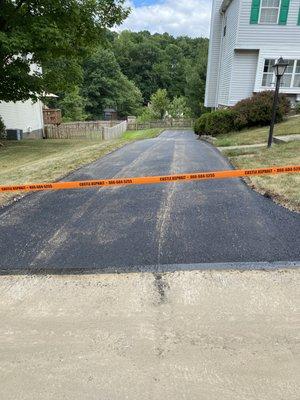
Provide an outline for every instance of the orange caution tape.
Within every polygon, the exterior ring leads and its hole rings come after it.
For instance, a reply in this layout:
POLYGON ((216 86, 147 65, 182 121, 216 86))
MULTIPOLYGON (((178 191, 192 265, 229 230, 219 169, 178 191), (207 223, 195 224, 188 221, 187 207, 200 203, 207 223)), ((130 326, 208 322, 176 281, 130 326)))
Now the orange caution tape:
POLYGON ((130 178, 122 178, 98 180, 79 181, 47 183, 41 183, 21 185, 0 186, 0 192, 38 191, 49 190, 78 189, 84 189, 96 187, 135 185, 140 185, 173 182, 179 181, 181 182, 216 179, 228 179, 233 178, 266 175, 289 173, 300 173, 300 166, 280 166, 278 167, 274 167, 257 169, 235 170, 216 171, 208 172, 197 172, 185 174, 181 174, 161 176, 138 177, 130 178))

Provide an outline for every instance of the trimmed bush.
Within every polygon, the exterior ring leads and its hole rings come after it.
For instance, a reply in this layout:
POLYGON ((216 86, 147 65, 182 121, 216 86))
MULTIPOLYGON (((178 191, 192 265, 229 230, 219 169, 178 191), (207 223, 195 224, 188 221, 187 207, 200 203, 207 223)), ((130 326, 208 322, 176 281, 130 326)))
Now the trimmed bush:
POLYGON ((6 132, 4 123, 1 117, 0 118, 0 139, 4 139, 6 136, 6 132))
MULTIPOLYGON (((237 103, 233 108, 236 114, 234 124, 236 130, 240 130, 246 128, 257 126, 265 126, 270 124, 272 113, 274 95, 274 91, 265 91, 254 94, 252 97, 243 100, 237 103)), ((290 110, 290 103, 288 99, 285 95, 281 94, 280 93, 276 117, 276 122, 281 122, 290 110)))
MULTIPOLYGON (((237 103, 234 107, 227 109, 222 109, 208 113, 202 114, 200 118, 196 120, 194 128, 196 134, 201 135, 205 134, 215 136, 227 133, 231 131, 258 126, 265 126, 270 124, 272 113, 274 97, 274 91, 264 91, 253 95, 252 97, 245 99, 237 103)), ((286 95, 280 94, 279 99, 276 117, 276 122, 281 122, 290 110, 290 103, 286 95)), ((300 104, 299 106, 299 113, 300 111, 300 104)))
POLYGON ((200 135, 204 134, 214 136, 230 132, 234 129, 234 122, 236 115, 235 111, 231 109, 223 109, 215 111, 209 113, 205 113, 196 121, 194 129, 196 134, 200 135))
POLYGON ((200 136, 204 134, 206 134, 206 120, 207 120, 210 113, 204 113, 195 121, 194 128, 195 133, 199 135, 200 136))
POLYGON ((297 103, 295 107, 295 110, 296 114, 300 114, 300 103, 297 103))

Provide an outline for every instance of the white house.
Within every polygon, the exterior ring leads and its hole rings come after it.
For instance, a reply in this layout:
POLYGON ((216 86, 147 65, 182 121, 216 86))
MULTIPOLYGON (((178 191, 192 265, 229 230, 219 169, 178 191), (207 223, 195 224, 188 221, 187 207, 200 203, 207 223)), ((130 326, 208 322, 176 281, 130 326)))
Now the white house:
MULTIPOLYGON (((4 122, 6 129, 18 129, 23 130, 23 138, 43 138, 43 129, 44 125, 43 120, 43 104, 39 99, 36 103, 29 100, 22 102, 21 101, 15 102, 0 102, 0 115, 4 122)), ((41 68, 34 64, 32 64, 31 69, 32 73, 36 72, 41 73, 41 68)))
POLYGON ((35 103, 29 100, 23 102, 0 102, 0 115, 2 118, 7 129, 19 129, 23 130, 23 138, 42 138, 43 134, 43 113, 42 109, 43 105, 41 101, 39 100, 35 103))
POLYGON ((275 78, 272 66, 279 57, 283 57, 289 64, 281 86, 281 92, 286 93, 293 103, 300 101, 300 0, 213 0, 210 39, 205 101, 205 106, 214 108, 234 105, 240 100, 250 96, 254 93, 274 88, 275 78))

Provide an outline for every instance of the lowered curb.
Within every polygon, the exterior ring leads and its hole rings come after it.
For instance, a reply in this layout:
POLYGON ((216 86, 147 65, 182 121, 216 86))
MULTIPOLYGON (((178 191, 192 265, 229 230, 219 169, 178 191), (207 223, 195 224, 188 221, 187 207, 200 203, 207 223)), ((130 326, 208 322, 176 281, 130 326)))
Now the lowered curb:
POLYGON ((96 267, 89 268, 87 267, 69 267, 59 268, 55 267, 29 268, 25 269, 10 267, 0 269, 0 276, 9 275, 79 275, 100 274, 145 273, 161 273, 185 271, 206 271, 221 270, 252 271, 259 270, 268 271, 281 270, 296 269, 300 268, 300 260, 298 261, 285 261, 263 262, 236 262, 202 263, 174 264, 142 265, 132 266, 126 266, 96 267))

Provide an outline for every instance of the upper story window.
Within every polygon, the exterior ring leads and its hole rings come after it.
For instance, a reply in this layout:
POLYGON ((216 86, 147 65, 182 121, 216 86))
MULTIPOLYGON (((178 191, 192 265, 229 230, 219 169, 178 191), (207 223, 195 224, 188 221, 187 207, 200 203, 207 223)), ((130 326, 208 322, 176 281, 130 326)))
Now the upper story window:
POLYGON ((252 0, 250 15, 250 24, 255 24, 286 25, 288 21, 290 4, 291 0, 252 0))
MULTIPOLYGON (((285 60, 288 62, 288 66, 284 75, 281 83, 281 87, 286 88, 300 88, 300 60, 294 60, 285 60)), ((273 87, 275 84, 275 75, 273 67, 276 61, 275 59, 266 59, 264 64, 264 68, 262 82, 262 87, 273 87)))
POLYGON ((262 0, 261 5, 259 22, 263 24, 277 24, 278 22, 280 10, 280 5, 281 1, 279 0, 262 0))

